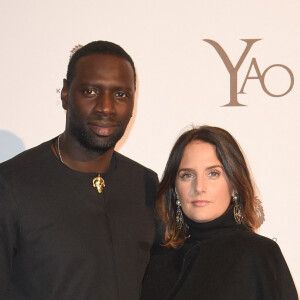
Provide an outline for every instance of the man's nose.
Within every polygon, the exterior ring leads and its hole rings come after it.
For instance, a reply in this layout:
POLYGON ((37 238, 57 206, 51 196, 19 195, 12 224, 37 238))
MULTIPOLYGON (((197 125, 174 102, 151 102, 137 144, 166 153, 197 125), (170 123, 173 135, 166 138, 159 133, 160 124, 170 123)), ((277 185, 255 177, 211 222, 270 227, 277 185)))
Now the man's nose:
POLYGON ((115 102, 114 95, 108 91, 106 91, 102 93, 97 98, 97 102, 95 108, 96 111, 102 113, 106 115, 110 115, 115 113, 115 102))

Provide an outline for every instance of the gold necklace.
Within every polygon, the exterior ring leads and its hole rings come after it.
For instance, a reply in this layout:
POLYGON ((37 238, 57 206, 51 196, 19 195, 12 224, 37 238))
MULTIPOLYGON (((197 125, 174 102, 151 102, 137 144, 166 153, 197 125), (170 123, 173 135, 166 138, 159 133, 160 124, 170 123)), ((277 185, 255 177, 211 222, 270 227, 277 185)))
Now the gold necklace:
MULTIPOLYGON (((94 178, 92 182, 94 187, 96 188, 98 193, 101 194, 105 186, 105 182, 103 178, 101 176, 99 172, 97 176, 97 177, 94 178)), ((60 161, 64 164, 65 164, 62 158, 61 152, 60 149, 60 139, 61 135, 59 135, 57 143, 58 154, 60 161)))

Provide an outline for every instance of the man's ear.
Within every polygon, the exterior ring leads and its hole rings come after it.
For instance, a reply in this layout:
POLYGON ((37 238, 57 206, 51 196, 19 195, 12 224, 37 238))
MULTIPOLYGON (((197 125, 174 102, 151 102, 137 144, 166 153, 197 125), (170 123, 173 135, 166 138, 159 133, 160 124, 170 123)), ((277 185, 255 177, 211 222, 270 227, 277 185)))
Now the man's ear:
POLYGON ((66 111, 68 107, 68 85, 66 79, 63 79, 63 87, 61 91, 61 94, 62 106, 66 111))

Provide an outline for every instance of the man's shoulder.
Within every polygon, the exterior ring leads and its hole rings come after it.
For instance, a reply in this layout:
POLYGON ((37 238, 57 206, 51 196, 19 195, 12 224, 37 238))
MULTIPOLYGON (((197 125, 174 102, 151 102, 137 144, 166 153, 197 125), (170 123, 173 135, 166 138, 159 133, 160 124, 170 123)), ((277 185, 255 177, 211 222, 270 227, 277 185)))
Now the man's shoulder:
POLYGON ((43 157, 45 157, 49 153, 51 142, 54 140, 49 140, 39 145, 24 151, 10 159, 1 163, 0 164, 0 173, 5 174, 5 173, 16 172, 20 172, 24 169, 26 169, 35 165, 38 165, 43 157))
POLYGON ((141 170, 146 173, 150 176, 157 178, 157 173, 152 170, 149 168, 137 162, 132 159, 125 156, 120 153, 115 151, 114 154, 116 158, 118 164, 122 165, 124 167, 128 167, 132 169, 141 170))

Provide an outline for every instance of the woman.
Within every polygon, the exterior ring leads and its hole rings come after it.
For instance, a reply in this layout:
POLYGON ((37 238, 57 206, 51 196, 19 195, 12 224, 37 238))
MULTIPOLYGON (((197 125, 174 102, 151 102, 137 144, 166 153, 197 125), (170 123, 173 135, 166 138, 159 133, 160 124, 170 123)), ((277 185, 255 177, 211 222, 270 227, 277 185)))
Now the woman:
POLYGON ((161 182, 159 186, 156 203, 158 216, 165 226, 165 241, 164 246, 153 250, 149 265, 143 281, 142 300, 172 299, 189 300, 197 299, 228 300, 284 299, 289 300, 298 300, 297 292, 285 261, 277 244, 273 240, 257 235, 254 231, 258 226, 257 206, 258 200, 255 195, 252 180, 243 155, 237 143, 229 133, 221 128, 207 126, 203 126, 184 133, 175 144, 172 150, 161 182))

